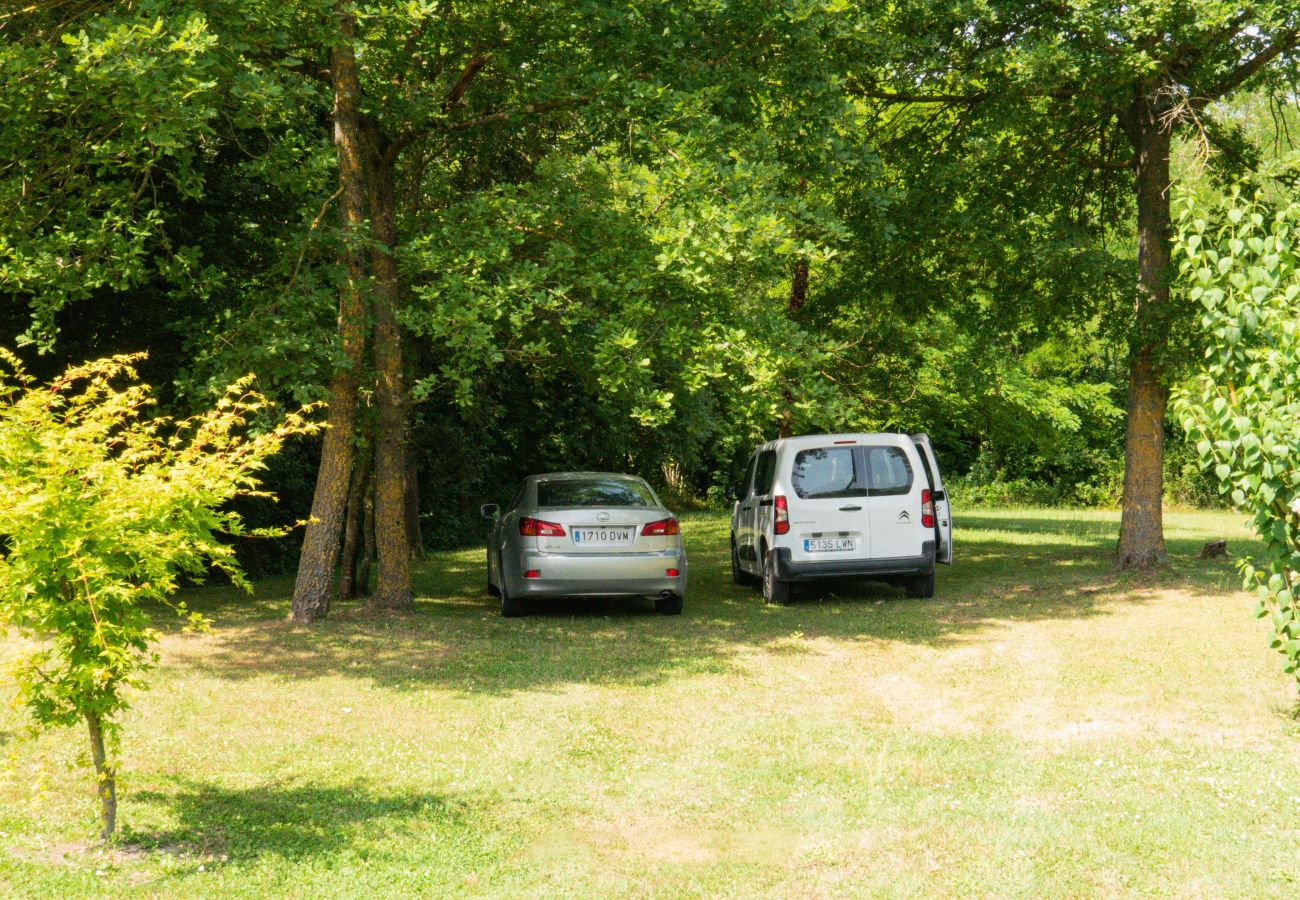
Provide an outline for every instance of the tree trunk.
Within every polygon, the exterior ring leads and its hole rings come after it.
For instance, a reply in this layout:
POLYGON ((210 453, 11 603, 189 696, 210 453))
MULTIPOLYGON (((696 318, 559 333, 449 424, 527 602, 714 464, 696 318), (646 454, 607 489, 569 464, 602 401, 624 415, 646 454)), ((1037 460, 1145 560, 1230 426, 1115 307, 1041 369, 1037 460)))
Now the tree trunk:
POLYGON ((1170 180, 1170 131, 1160 122, 1159 110, 1148 96, 1135 101, 1124 122, 1137 155, 1135 184, 1138 214, 1138 272, 1135 330, 1131 345, 1126 428, 1124 489, 1121 526, 1116 559, 1122 570, 1143 570, 1167 564, 1162 522, 1164 425, 1169 390, 1162 380, 1161 354, 1166 343, 1161 320, 1168 303, 1171 243, 1170 180))
POLYGON ((373 455, 363 446, 353 470, 349 491, 342 549, 338 595, 339 599, 353 599, 358 596, 356 576, 363 539, 362 531, 366 490, 369 485, 370 462, 373 455))
POLYGON ((112 767, 108 766, 101 721, 98 716, 86 712, 85 717, 88 728, 96 777, 96 789, 100 802, 102 827, 101 838, 108 841, 115 833, 117 803, 116 796, 115 773, 112 767))
POLYGON ((372 164, 368 183, 375 242, 371 255, 371 266, 377 282, 373 303, 375 324, 373 341, 376 384, 377 427, 375 461, 375 533, 379 577, 370 603, 377 608, 403 610, 413 607, 410 568, 411 551, 407 523, 405 438, 407 428, 401 333, 396 314, 402 299, 402 287, 394 251, 396 244, 394 160, 372 129, 372 164))
POLYGON ((420 518, 419 472, 417 460, 408 443, 406 450, 406 467, 405 492, 407 537, 412 559, 423 559, 424 552, 420 518))
MULTIPOLYGON (((806 259, 800 258, 794 264, 791 280, 791 289, 786 312, 790 317, 798 313, 806 301, 809 273, 809 267, 806 259)), ((793 409, 795 398, 790 389, 786 388, 783 392, 784 405, 778 424, 778 437, 785 438, 793 436, 793 409)))
POLYGON ((339 3, 340 40, 331 53, 331 77, 334 89, 334 141, 337 149, 340 184, 340 209, 346 245, 343 254, 348 278, 340 296, 339 329, 346 364, 333 374, 329 387, 330 405, 310 517, 304 536, 292 602, 292 620, 309 623, 327 614, 354 457, 353 441, 358 407, 358 380, 363 361, 366 323, 365 295, 366 275, 360 243, 365 234, 366 216, 365 171, 357 107, 360 91, 354 52, 355 22, 339 3))
POLYGON ((375 541, 373 466, 365 482, 362 505, 362 545, 361 558, 357 569, 356 586, 357 596, 369 596, 371 592, 371 573, 376 552, 375 541))

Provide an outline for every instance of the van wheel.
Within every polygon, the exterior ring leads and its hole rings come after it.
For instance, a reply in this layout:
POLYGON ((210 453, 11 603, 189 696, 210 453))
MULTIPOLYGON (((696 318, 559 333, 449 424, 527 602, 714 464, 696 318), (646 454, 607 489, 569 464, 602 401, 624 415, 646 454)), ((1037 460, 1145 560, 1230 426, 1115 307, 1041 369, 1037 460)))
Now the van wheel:
POLYGON ((731 571, 734 584, 742 586, 750 586, 754 584, 755 580, 754 576, 746 572, 741 568, 738 554, 738 548, 733 537, 731 545, 731 571))
POLYGON ((763 597, 766 602, 781 605, 789 605, 791 601, 791 583, 782 580, 777 576, 775 557, 775 552, 767 552, 764 557, 762 588, 763 597))
POLYGON ((486 589, 489 596, 496 597, 500 597, 500 592, 496 586, 492 581, 491 564, 491 553, 489 549, 487 556, 487 585, 486 589))
POLYGON ((933 571, 927 575, 916 576, 907 580, 905 585, 908 598, 927 599, 934 597, 935 585, 935 577, 933 571))
POLYGON ((660 597, 655 599, 655 608, 656 612, 662 615, 679 615, 683 612, 684 598, 678 595, 674 595, 667 597, 660 597))

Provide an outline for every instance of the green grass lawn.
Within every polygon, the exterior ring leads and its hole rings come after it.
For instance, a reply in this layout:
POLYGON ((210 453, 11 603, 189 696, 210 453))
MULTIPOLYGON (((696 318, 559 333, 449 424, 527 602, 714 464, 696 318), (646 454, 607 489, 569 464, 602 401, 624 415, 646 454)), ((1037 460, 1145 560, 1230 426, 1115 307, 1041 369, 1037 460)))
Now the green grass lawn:
MULTIPOLYGON (((419 565, 415 614, 380 618, 348 605, 311 630, 286 623, 288 581, 263 582, 252 601, 218 588, 192 592, 186 599, 215 620, 211 634, 183 634, 165 617, 161 666, 124 723, 120 846, 97 850, 90 778, 78 764, 82 731, 29 739, 21 710, 0 706, 0 895, 190 896, 685 895, 1073 895, 1300 896, 1300 735, 1294 691, 1229 561, 1195 559, 1202 542, 1226 536, 1232 549, 1248 549, 1246 530, 1228 514, 1171 513, 1167 526, 1174 571, 1151 578, 1116 577, 1109 566, 1118 515, 1097 511, 982 511, 958 516, 957 565, 941 570, 935 600, 911 600, 883 585, 819 588, 788 608, 766 608, 756 593, 729 583, 725 518, 712 514, 685 517, 692 581, 684 616, 664 619, 633 603, 571 603, 523 620, 501 620, 483 590, 482 550, 440 554, 419 565)), ((0 639, 0 657, 13 652, 14 638, 0 639)))

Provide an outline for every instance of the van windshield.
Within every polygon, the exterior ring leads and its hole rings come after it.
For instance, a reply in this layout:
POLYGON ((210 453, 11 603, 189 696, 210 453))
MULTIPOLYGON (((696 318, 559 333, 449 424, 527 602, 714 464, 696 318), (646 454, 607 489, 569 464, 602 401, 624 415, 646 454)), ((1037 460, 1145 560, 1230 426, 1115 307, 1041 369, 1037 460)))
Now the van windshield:
POLYGON ((616 507, 649 506, 654 504, 654 499, 648 488, 639 482, 629 479, 592 477, 541 481, 537 484, 538 507, 584 507, 607 506, 616 507))
POLYGON ((793 460, 792 485, 797 495, 804 499, 862 497, 867 495, 866 481, 859 469, 858 456, 851 447, 826 447, 799 451, 793 460))

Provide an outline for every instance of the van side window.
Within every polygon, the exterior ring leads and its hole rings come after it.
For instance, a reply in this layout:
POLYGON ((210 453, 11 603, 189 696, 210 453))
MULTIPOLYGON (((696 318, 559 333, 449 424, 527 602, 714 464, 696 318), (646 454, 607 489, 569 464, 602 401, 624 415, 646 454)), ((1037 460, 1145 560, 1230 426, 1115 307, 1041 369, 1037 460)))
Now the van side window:
POLYGON ((751 457, 746 468, 738 493, 738 498, 742 500, 750 496, 753 485, 753 477, 757 455, 751 457))
POLYGON ((870 490, 869 494, 875 496, 904 495, 911 491, 913 480, 912 468, 904 451, 897 447, 877 447, 865 447, 870 490))
POLYGON ((775 477, 776 464, 776 452, 771 450, 760 452, 755 473, 755 495, 760 496, 765 496, 771 492, 775 477))
POLYGON ((804 499, 860 497, 867 494, 865 480, 861 475, 857 451, 851 447, 825 447, 799 451, 795 456, 792 471, 792 484, 797 495, 804 499))

